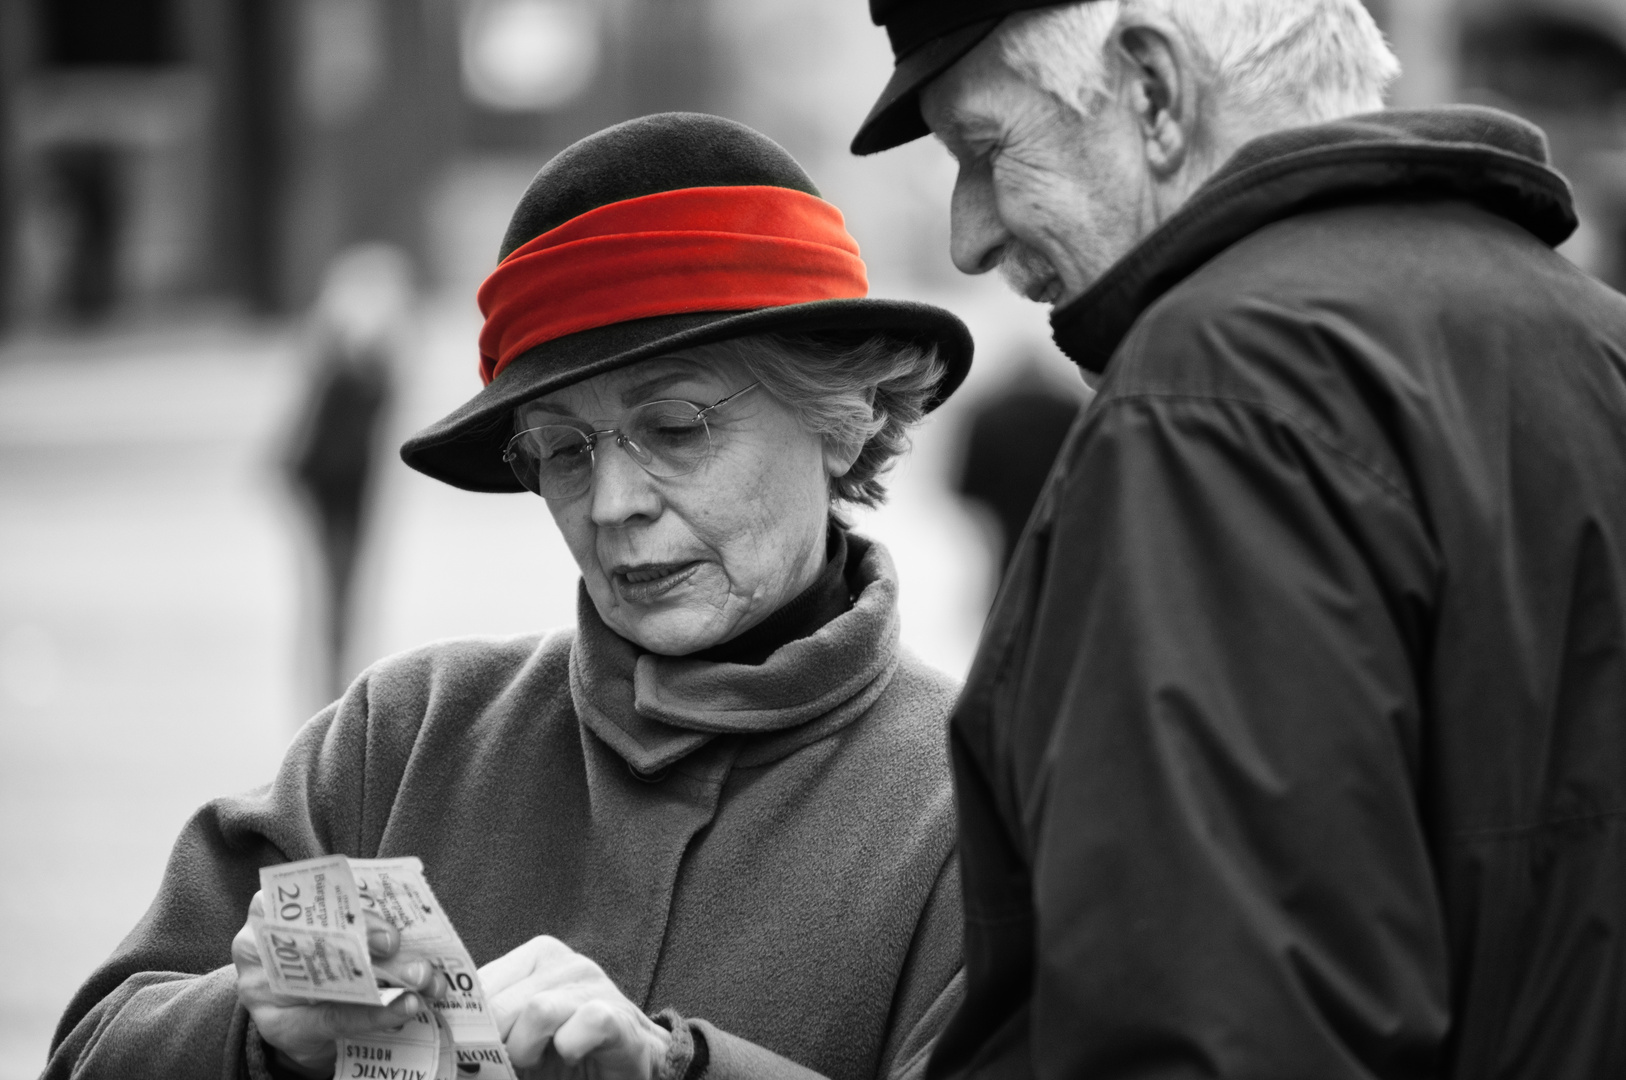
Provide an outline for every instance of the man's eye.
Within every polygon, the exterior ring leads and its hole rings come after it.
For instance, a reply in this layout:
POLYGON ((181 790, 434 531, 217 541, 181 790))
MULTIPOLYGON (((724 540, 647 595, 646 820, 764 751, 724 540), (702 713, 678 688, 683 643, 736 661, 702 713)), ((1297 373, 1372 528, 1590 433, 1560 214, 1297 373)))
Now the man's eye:
POLYGON ((968 170, 974 170, 990 167, 1004 148, 1002 143, 996 142, 988 142, 971 145, 965 148, 959 160, 962 167, 968 170))

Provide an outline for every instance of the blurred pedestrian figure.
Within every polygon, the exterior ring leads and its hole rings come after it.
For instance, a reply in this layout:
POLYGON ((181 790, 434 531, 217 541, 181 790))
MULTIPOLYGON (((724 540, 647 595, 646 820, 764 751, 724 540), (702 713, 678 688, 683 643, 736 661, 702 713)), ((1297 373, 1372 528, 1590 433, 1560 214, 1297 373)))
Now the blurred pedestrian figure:
POLYGON ((344 687, 355 578, 373 485, 377 444, 394 388, 393 371, 402 346, 401 329, 409 314, 411 289, 409 260, 399 250, 384 244, 364 244, 340 253, 328 270, 312 319, 314 363, 299 425, 285 463, 289 478, 309 512, 320 550, 322 589, 320 612, 320 688, 325 698, 336 696, 344 687))
POLYGON ((118 150, 107 144, 77 143, 56 147, 48 158, 54 195, 66 225, 66 259, 60 297, 62 308, 75 322, 92 322, 108 314, 117 299, 119 257, 124 221, 118 150))
POLYGON ((1044 373, 1036 356, 1025 357, 1011 381, 992 396, 976 406, 969 427, 957 490, 961 495, 988 508, 1000 528, 1000 573, 1009 567, 1010 558, 1067 433, 1082 408, 1085 397, 1082 382, 1079 393, 1069 394, 1044 373))

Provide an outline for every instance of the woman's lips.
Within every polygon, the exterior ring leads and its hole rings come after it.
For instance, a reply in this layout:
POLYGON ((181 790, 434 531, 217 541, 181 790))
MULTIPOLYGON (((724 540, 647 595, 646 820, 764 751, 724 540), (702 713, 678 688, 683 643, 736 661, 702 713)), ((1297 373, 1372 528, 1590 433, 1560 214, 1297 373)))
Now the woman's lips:
POLYGON ((612 572, 612 578, 622 599, 633 603, 648 603, 660 598, 688 580, 701 567, 699 562, 644 564, 619 568, 612 572))

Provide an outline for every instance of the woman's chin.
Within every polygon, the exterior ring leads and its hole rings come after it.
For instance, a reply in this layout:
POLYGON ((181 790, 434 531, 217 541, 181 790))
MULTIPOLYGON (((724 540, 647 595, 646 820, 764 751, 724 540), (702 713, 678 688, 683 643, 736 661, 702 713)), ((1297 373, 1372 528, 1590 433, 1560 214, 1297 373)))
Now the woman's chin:
POLYGON ((620 634, 648 652, 669 656, 684 656, 709 648, 722 640, 725 635, 707 622, 673 616, 681 613, 663 612, 637 619, 625 620, 615 628, 620 634))
POLYGON ((613 608, 605 620, 616 632, 649 652, 677 657, 706 649, 729 636, 730 625, 721 613, 728 610, 726 583, 717 581, 713 564, 697 562, 679 568, 673 573, 634 582, 619 574, 605 580, 613 597, 613 608), (723 593, 723 601, 717 601, 718 592, 723 593))

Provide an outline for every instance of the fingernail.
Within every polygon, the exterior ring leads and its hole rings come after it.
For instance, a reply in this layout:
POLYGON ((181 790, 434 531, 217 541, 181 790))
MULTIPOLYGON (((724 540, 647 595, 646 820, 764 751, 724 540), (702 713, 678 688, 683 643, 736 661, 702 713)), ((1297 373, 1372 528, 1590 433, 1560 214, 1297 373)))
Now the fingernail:
POLYGON ((403 1011, 410 1013, 416 1013, 422 1008, 422 1004, 418 997, 414 994, 404 994, 400 999, 403 1011))
POLYGON ((413 983, 421 983, 430 977, 431 969, 426 961, 413 961, 405 967, 404 972, 406 979, 413 983))
POLYGON ((388 932, 382 929, 370 929, 367 935, 370 948, 377 951, 385 951, 389 946, 390 941, 388 932))

